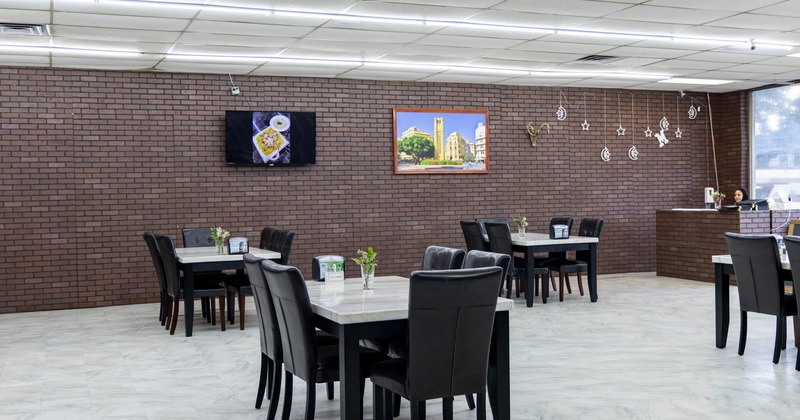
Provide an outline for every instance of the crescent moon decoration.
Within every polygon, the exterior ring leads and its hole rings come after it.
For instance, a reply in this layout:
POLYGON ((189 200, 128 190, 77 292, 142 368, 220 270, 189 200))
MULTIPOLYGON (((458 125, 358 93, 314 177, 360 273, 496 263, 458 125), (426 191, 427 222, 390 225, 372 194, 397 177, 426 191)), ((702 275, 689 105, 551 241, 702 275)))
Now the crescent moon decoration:
POLYGON ((609 162, 611 159, 611 155, 610 150, 606 147, 605 146, 602 150, 600 155, 602 160, 606 162, 609 162))
POLYGON ((632 145, 628 152, 628 157, 632 160, 638 160, 638 157, 639 153, 635 145, 632 145))
POLYGON ((693 119, 692 120, 696 119, 699 111, 699 109, 697 108, 692 104, 689 109, 688 112, 689 119, 693 119))
POLYGON ((662 131, 668 131, 669 127, 669 123, 666 117, 664 115, 660 121, 659 125, 662 131))
POLYGON ((565 120, 567 115, 567 111, 564 107, 560 105, 556 112, 556 114, 557 120, 561 121, 565 120))
POLYGON ((681 138, 682 136, 682 132, 680 128, 680 117, 679 100, 680 96, 676 96, 676 110, 677 128, 675 131, 675 137, 677 138, 681 138))

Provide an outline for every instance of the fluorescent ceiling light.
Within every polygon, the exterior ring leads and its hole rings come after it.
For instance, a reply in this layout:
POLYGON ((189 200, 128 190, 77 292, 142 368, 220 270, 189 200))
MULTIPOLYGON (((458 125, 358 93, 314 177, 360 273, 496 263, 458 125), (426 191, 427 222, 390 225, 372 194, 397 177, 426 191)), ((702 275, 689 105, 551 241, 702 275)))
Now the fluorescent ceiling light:
POLYGON ((18 45, 0 44, 0 50, 21 53, 60 53, 77 55, 90 56, 116 57, 121 58, 132 58, 142 56, 142 52, 131 50, 112 50, 84 48, 60 46, 44 46, 18 45))
MULTIPOLYGON (((264 13, 269 15, 321 19, 336 21, 369 22, 388 24, 434 25, 445 27, 455 27, 482 30, 508 30, 547 34, 551 33, 587 37, 608 37, 628 39, 634 42, 639 41, 652 40, 677 43, 708 43, 733 46, 750 45, 753 40, 692 37, 675 36, 663 34, 629 33, 583 30, 560 29, 553 27, 510 25, 487 23, 440 20, 431 20, 384 16, 351 14, 347 13, 330 13, 274 9, 264 6, 211 5, 206 3, 210 0, 198 0, 191 2, 176 0, 100 0, 98 7, 107 4, 132 4, 149 7, 167 7, 200 10, 231 11, 257 13, 264 13)), ((791 45, 768 43, 761 43, 755 40, 756 46, 762 46, 790 50, 795 47, 791 45)), ((94 0, 75 0, 87 3, 98 3, 94 0)))
POLYGON ((657 83, 681 84, 698 85, 719 85, 736 82, 733 80, 709 79, 687 78, 668 78, 670 79, 660 80, 657 83))

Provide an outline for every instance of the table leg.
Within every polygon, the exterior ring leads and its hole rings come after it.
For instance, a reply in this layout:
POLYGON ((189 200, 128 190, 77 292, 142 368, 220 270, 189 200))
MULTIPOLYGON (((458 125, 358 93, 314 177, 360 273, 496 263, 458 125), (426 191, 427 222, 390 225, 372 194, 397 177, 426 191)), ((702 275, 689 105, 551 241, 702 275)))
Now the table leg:
POLYGON ((509 311, 501 311, 495 313, 495 317, 490 356, 489 376, 487 385, 491 409, 494 419, 510 420, 510 361, 509 328, 509 311))
POLYGON ((588 263, 588 271, 587 275, 588 279, 588 285, 591 302, 596 302, 598 298, 597 287, 597 243, 591 243, 588 252, 588 258, 586 259, 588 263))
POLYGON ((526 273, 525 282, 525 291, 526 307, 533 307, 534 291, 534 256, 533 247, 526 247, 525 252, 525 259, 524 257, 526 273))
MULTIPOLYGON (((194 272, 190 263, 183 267, 184 275, 184 307, 185 325, 186 337, 192 337, 193 321, 194 299, 193 295, 194 281, 194 272)), ((225 320, 221 320, 221 322, 225 322, 225 320)))
POLYGON ((729 284, 729 275, 725 271, 725 264, 715 263, 715 303, 716 325, 716 348, 725 348, 726 346, 729 324, 730 311, 729 284))
POLYGON ((340 377, 340 418, 349 420, 353 419, 358 420, 362 419, 362 398, 360 392, 360 369, 358 343, 358 339, 349 326, 347 324, 339 326, 339 355, 340 377))

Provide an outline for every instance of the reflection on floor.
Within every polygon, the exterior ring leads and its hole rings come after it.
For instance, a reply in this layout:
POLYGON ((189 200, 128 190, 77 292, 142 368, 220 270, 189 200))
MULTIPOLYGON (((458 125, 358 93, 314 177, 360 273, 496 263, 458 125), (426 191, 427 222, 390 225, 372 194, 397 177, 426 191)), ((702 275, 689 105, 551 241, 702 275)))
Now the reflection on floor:
MULTIPOLYGON (((727 349, 714 347, 713 284, 659 277, 648 273, 599 276, 599 302, 593 303, 576 293, 528 309, 520 297, 512 314, 512 419, 584 419, 795 418, 799 406, 800 374, 793 369, 797 351, 791 338, 778 366, 771 363, 775 318, 756 314, 750 316, 748 348, 743 358, 736 354, 739 326, 736 288, 731 289, 733 310, 727 349)), ((90 309, 0 315, 0 418, 59 419, 248 419, 265 418, 266 409, 253 409, 259 369, 259 348, 254 306, 249 298, 246 331, 233 327, 224 332, 197 319, 193 338, 184 338, 182 317, 174 337, 157 324, 157 304, 90 309)), ((339 419, 338 390, 335 401, 328 401, 322 387, 317 392, 317 419, 339 419)), ((296 380, 292 418, 302 418, 306 384, 296 380)), ((454 404, 457 419, 475 418, 460 397, 454 404)), ((365 418, 372 418, 370 385, 364 398, 365 418)), ((441 413, 439 401, 427 403, 430 417, 435 418, 441 413)), ((404 401, 401 418, 409 418, 408 404, 404 401)))

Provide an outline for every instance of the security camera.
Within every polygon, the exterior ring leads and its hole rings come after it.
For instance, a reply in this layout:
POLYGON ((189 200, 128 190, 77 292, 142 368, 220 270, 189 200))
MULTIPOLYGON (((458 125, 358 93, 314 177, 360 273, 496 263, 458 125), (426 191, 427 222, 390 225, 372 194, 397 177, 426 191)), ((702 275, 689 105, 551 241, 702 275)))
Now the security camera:
POLYGON ((233 86, 230 88, 232 96, 233 95, 239 95, 240 93, 240 88, 237 86, 233 86))
POLYGON ((680 94, 681 98, 685 98, 686 94, 684 91, 680 91, 680 94))
POLYGON ((750 45, 750 50, 754 50, 756 49, 756 45, 755 45, 753 40, 751 38, 750 45))

